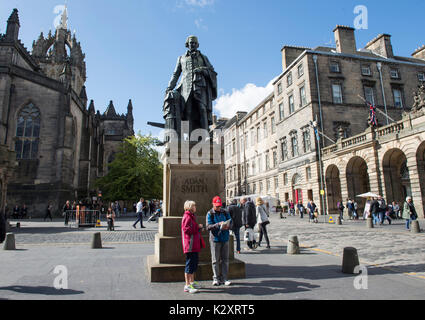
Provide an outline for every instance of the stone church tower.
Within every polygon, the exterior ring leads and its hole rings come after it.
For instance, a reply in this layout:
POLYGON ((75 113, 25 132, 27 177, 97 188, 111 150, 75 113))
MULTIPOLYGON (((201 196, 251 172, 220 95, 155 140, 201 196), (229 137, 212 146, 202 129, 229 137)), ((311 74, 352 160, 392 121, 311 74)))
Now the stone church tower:
POLYGON ((93 99, 89 104, 85 85, 86 79, 86 68, 85 55, 80 44, 68 28, 67 17, 67 10, 64 11, 60 25, 46 36, 42 32, 33 45, 32 52, 28 52, 19 39, 20 20, 15 8, 7 22, 6 34, 0 36, 0 142, 15 152, 18 165, 13 178, 9 180, 7 202, 9 207, 26 204, 32 216, 44 214, 48 202, 52 202, 56 210, 60 209, 66 200, 79 200, 95 196, 94 180, 106 173, 108 164, 119 150, 120 145, 125 138, 134 134, 133 127, 133 107, 130 99, 126 116, 117 114, 112 101, 103 115, 96 110, 93 99))

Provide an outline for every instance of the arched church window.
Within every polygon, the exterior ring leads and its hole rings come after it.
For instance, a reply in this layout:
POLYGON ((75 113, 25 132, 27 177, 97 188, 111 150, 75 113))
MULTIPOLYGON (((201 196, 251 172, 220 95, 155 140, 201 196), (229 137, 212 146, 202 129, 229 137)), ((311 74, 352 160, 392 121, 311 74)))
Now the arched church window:
POLYGON ((18 160, 22 159, 26 160, 35 159, 37 158, 39 143, 40 127, 41 119, 39 109, 35 107, 32 103, 30 103, 22 109, 18 116, 17 121, 16 138, 15 147, 15 151, 17 155, 18 160))

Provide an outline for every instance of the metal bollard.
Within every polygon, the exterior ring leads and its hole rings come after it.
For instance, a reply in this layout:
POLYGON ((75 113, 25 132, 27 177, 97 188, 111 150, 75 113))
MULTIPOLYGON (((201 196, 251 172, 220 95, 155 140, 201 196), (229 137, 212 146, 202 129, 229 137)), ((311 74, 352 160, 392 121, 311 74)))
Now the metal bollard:
POLYGON ((9 251, 16 250, 15 235, 12 233, 7 233, 6 236, 3 248, 3 250, 5 250, 9 251))
POLYGON ((297 236, 290 236, 288 242, 287 250, 287 254, 293 255, 300 254, 300 250, 298 238, 297 236))
POLYGON ((94 249, 101 249, 102 247, 101 233, 99 231, 98 233, 94 233, 93 235, 91 248, 94 249))
POLYGON ((411 228, 411 233, 413 233, 417 234, 421 232, 420 228, 419 221, 415 220, 416 221, 412 221, 411 228))
POLYGON ((343 261, 342 268, 342 272, 346 274, 354 274, 355 268, 360 265, 357 249, 356 249, 352 247, 346 247, 348 248, 344 248, 343 261))
POLYGON ((369 229, 373 229, 374 227, 373 223, 373 219, 372 218, 368 218, 367 221, 367 226, 369 229))

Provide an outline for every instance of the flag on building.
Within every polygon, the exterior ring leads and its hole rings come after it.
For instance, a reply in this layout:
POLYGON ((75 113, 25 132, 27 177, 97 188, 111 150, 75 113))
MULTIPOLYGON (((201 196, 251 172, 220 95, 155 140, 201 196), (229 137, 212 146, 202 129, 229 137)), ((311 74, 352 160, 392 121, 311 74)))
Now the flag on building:
POLYGON ((369 125, 372 127, 377 127, 378 125, 378 123, 376 115, 376 107, 371 104, 372 103, 367 102, 368 105, 370 110, 369 121, 369 125))
POLYGON ((320 136, 317 128, 315 126, 314 130, 316 137, 317 141, 320 142, 320 136))

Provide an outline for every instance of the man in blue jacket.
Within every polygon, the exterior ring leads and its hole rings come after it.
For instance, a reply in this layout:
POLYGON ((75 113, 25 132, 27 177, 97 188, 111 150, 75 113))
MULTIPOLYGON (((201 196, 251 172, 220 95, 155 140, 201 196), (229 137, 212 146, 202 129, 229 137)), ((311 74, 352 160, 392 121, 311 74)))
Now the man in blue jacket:
POLYGON ((207 229, 210 234, 210 241, 213 275, 213 285, 218 286, 222 284, 226 286, 230 286, 232 282, 228 281, 229 259, 229 241, 230 235, 229 231, 231 227, 232 220, 230 214, 223 209, 222 208, 222 200, 218 197, 213 198, 213 208, 207 213, 206 222, 207 229), (221 266, 221 275, 220 272, 220 264, 221 266))

